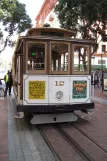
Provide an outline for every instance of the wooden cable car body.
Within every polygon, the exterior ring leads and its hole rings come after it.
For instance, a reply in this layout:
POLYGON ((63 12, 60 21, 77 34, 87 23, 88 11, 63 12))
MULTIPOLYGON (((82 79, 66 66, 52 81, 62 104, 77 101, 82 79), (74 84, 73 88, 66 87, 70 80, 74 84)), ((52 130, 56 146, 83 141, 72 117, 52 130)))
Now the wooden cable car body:
POLYGON ((92 100, 91 93, 91 46, 93 42, 88 40, 76 39, 70 37, 73 36, 73 32, 63 29, 51 28, 47 28, 32 28, 27 32, 26 36, 19 37, 12 60, 13 81, 14 83, 13 87, 16 100, 16 108, 18 112, 23 112, 33 116, 31 122, 32 124, 51 123, 61 122, 76 121, 77 119, 76 115, 73 112, 77 110, 86 111, 90 109, 94 108, 94 104, 92 100))

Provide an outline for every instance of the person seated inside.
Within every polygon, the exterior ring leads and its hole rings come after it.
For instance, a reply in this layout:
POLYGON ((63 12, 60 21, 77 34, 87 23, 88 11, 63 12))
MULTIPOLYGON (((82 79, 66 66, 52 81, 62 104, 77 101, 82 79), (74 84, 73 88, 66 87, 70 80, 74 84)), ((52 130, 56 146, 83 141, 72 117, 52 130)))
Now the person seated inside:
POLYGON ((35 55, 36 55, 35 62, 35 69, 41 69, 39 70, 44 69, 44 65, 43 56, 42 58, 41 53, 36 52, 35 55))

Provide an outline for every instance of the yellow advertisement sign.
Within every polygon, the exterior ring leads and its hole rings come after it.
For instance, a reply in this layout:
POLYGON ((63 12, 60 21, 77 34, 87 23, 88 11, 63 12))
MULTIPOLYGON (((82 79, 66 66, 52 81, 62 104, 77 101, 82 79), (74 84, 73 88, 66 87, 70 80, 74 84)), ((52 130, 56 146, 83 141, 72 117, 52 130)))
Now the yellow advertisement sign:
POLYGON ((45 99, 45 81, 29 81, 28 85, 29 99, 45 99))

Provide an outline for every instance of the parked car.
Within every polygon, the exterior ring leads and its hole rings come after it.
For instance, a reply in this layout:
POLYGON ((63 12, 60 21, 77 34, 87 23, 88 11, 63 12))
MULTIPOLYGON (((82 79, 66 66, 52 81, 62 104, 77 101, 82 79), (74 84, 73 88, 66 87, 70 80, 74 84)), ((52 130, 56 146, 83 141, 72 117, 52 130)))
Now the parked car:
POLYGON ((6 71, 4 70, 0 70, 0 79, 3 80, 4 80, 4 76, 6 75, 6 71))

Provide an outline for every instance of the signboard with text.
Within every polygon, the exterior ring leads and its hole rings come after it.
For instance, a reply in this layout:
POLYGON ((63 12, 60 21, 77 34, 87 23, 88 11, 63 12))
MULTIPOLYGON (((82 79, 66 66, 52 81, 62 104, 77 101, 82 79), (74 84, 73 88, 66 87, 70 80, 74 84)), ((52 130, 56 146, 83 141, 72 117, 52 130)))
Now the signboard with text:
POLYGON ((29 99, 38 99, 36 100, 41 99, 45 99, 45 81, 29 81, 28 84, 28 95, 29 99))

